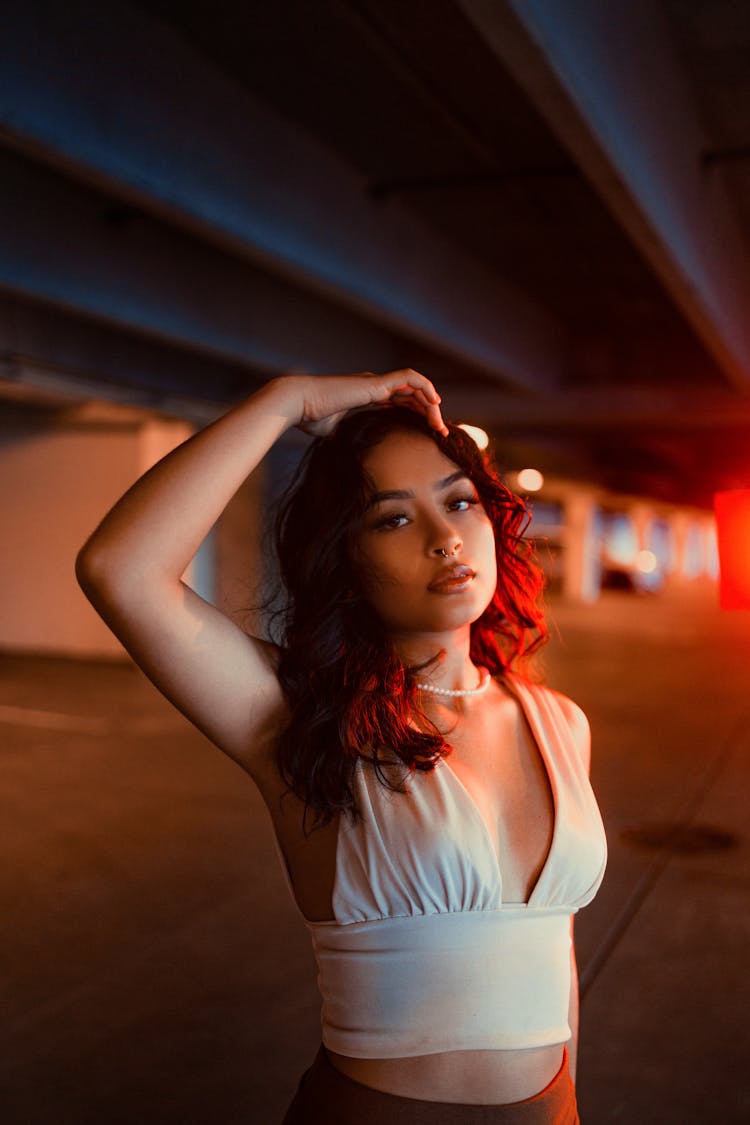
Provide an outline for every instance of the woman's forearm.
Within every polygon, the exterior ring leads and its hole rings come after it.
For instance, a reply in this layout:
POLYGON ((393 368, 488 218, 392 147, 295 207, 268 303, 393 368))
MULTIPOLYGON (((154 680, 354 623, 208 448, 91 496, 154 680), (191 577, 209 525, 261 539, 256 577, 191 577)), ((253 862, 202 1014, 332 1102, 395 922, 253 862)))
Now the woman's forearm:
POLYGON ((278 438, 299 420, 302 407, 298 381, 290 377, 276 379, 176 448, 136 481, 100 523, 79 552, 76 569, 83 584, 99 580, 121 585, 140 581, 146 576, 179 579, 228 502, 278 438))

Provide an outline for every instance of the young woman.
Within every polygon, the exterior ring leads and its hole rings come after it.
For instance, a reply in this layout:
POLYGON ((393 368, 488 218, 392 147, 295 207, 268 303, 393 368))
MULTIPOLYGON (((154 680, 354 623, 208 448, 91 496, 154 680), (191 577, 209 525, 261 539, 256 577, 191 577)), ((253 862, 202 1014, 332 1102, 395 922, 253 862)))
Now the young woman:
POLYGON ((542 582, 522 535, 526 513, 464 432, 443 422, 437 390, 425 376, 407 369, 384 375, 278 378, 160 461, 123 496, 78 553, 77 577, 94 606, 156 686, 256 782, 269 809, 290 887, 313 939, 323 1000, 323 1044, 287 1112, 284 1125, 394 1123, 417 1125, 572 1125, 578 1118, 573 1086, 578 1003, 571 916, 598 890, 606 857, 604 832, 588 779, 588 726, 575 704, 511 670, 546 634, 537 601, 542 582), (316 435, 296 485, 279 512, 278 551, 287 600, 280 646, 247 635, 180 581, 184 570, 228 501, 281 433, 295 424, 316 435))

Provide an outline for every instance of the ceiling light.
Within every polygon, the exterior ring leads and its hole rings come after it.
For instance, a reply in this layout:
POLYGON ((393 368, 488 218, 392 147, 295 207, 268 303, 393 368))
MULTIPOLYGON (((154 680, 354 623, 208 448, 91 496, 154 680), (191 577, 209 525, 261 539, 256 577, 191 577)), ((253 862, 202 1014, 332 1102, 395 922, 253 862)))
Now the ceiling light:
POLYGON ((518 472, 517 477, 517 484, 520 489, 525 492, 537 492, 544 486, 544 478, 541 472, 532 468, 527 468, 518 472))
POLYGON ((483 429, 469 424, 459 424, 459 428, 468 434, 473 440, 480 450, 486 449, 489 443, 489 436, 483 429))
POLYGON ((636 567, 641 573, 646 574, 652 573, 657 569, 658 561, 655 554, 649 550, 641 550, 637 553, 635 563, 636 567))

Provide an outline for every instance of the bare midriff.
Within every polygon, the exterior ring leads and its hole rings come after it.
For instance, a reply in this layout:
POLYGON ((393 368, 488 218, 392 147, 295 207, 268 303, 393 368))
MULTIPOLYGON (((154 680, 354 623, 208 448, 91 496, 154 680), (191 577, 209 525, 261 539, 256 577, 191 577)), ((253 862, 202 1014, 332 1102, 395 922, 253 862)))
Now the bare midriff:
POLYGON ((361 1059, 327 1052, 331 1063, 341 1072, 359 1083, 386 1093, 428 1101, 484 1105, 501 1105, 529 1098, 543 1090, 556 1077, 562 1065, 564 1048, 562 1044, 518 1050, 468 1050, 392 1059, 361 1059))

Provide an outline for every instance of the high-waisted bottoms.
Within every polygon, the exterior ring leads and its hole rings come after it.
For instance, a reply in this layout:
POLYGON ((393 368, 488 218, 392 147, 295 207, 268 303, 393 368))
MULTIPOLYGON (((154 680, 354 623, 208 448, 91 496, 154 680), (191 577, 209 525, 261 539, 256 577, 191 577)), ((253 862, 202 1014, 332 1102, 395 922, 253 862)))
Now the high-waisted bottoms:
POLYGON ((560 1071, 544 1090, 527 1099, 501 1105, 484 1105, 435 1102, 402 1097, 376 1090, 353 1080, 335 1069, 322 1045, 312 1065, 303 1075, 297 1091, 281 1125, 580 1125, 574 1086, 569 1072, 567 1049, 560 1071))

